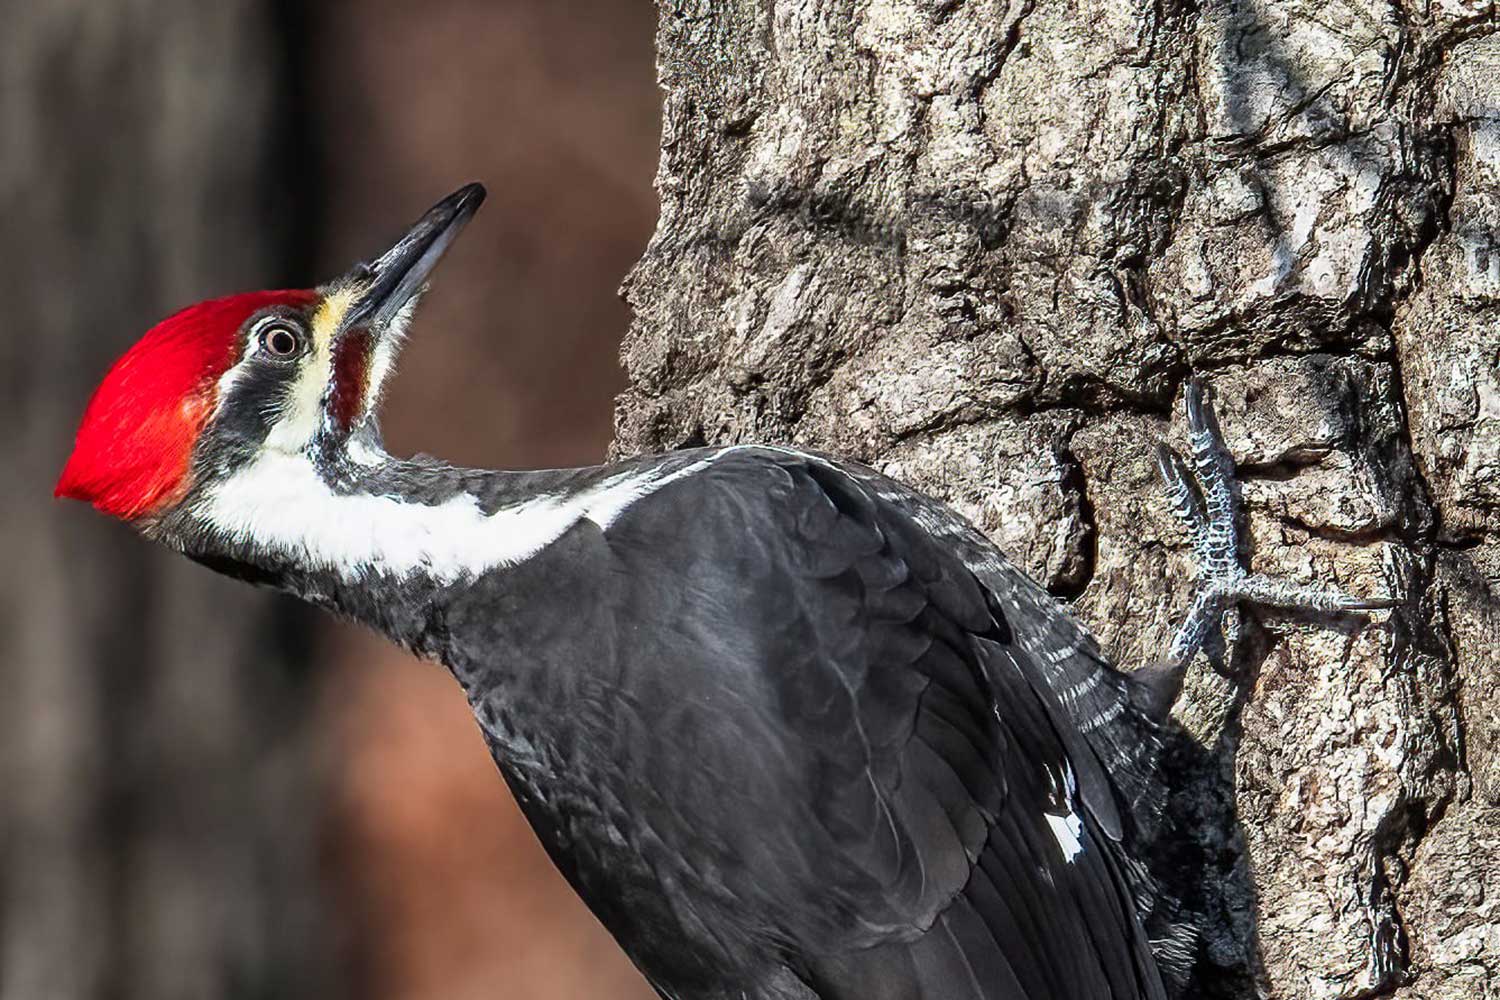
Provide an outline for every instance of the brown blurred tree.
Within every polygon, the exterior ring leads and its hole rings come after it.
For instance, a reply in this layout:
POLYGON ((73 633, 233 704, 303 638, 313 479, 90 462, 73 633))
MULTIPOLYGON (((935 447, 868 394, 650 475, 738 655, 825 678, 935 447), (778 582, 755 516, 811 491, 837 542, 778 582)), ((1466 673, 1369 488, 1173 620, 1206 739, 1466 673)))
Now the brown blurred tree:
POLYGON ((1195 672, 1179 706, 1175 859, 1202 942, 1195 996, 1311 1000, 1376 996, 1480 1000, 1500 981, 1500 660, 1494 590, 1500 583, 1500 91, 1500 25, 1493 2, 1118 3, 1113 0, 887 0, 865 3, 676 0, 661 3, 658 48, 665 99, 658 230, 626 288, 636 316, 623 352, 631 385, 619 403, 617 451, 627 453, 705 442, 786 440, 859 458, 954 502, 1078 612, 1126 666, 1160 654, 1190 594, 1190 560, 1151 469, 1155 440, 1182 436, 1174 404, 1189 371, 1211 372, 1230 446, 1242 466, 1254 566, 1411 600, 1386 623, 1289 621, 1256 614, 1230 678, 1195 672))
POLYGON ((0 0, 0 298, 6 305, 0 332, 4 475, 0 477, 0 553, 0 790, 0 996, 7 1000, 110 998, 150 1000, 335 995, 315 899, 314 810, 302 729, 299 613, 140 541, 127 528, 48 497, 88 394, 111 360, 165 311, 210 295, 263 284, 292 265, 305 236, 291 229, 299 165, 283 99, 286 72, 269 5, 255 2, 0 0))
MULTIPOLYGON (((597 462, 609 442, 611 400, 623 383, 616 352, 629 317, 615 290, 649 236, 657 212, 650 181, 657 156, 659 100, 653 70, 655 15, 649 4, 599 0, 326 0, 315 8, 310 88, 326 155, 325 234, 316 274, 331 274, 384 245, 410 217, 465 180, 484 181, 490 198, 436 275, 384 405, 383 430, 395 453, 422 451, 481 467, 544 467, 597 462)), ((379 637, 340 626, 330 630, 324 725, 334 739, 332 826, 336 902, 347 925, 352 992, 369 1000, 644 997, 653 995, 550 863, 512 801, 492 762, 461 690, 439 665, 417 662, 379 637)))

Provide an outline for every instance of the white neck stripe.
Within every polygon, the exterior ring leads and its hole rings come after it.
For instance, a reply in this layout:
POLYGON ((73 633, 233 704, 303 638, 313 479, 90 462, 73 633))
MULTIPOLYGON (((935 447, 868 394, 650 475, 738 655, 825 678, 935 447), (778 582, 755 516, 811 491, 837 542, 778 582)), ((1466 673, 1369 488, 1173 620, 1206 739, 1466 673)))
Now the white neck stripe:
POLYGON ((436 505, 407 502, 392 496, 334 493, 305 455, 268 451, 211 490, 198 508, 199 515, 234 543, 274 549, 304 568, 331 571, 354 580, 372 569, 402 577, 420 571, 443 584, 476 577, 490 570, 519 564, 541 551, 585 518, 606 530, 633 504, 670 483, 703 470, 731 449, 725 448, 673 472, 645 471, 612 476, 579 493, 565 497, 541 496, 486 514, 472 494, 462 493, 436 505))

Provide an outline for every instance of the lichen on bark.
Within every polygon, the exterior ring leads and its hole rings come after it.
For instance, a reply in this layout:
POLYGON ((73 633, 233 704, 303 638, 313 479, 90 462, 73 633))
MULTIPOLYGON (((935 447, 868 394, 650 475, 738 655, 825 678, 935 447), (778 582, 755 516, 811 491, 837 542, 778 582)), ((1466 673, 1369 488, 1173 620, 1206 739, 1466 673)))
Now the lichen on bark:
POLYGON ((1492 833, 1500 816, 1500 653, 1495 652, 1500 557, 1500 28, 1493 3, 1223 0, 1198 5, 1087 0, 681 0, 660 4, 659 67, 664 106, 658 230, 623 289, 635 315, 622 353, 631 384, 619 401, 616 451, 627 453, 705 442, 780 440, 860 458, 955 504, 1076 611, 1125 667, 1160 655, 1191 591, 1189 552, 1151 471, 1155 440, 1181 438, 1175 403, 1190 371, 1208 375, 1244 482, 1251 566, 1407 600, 1390 618, 1335 623, 1252 614, 1230 677, 1195 670, 1179 704, 1174 813, 1202 871, 1191 914, 1202 935, 1195 996, 1493 998, 1500 972, 1500 866, 1492 833))

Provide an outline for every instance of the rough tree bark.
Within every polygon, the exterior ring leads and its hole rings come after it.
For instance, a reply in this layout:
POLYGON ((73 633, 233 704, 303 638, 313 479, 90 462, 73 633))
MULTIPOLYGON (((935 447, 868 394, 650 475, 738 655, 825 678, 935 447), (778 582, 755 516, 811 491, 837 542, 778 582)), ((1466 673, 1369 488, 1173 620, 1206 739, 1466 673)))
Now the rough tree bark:
POLYGON ((660 74, 665 93, 658 230, 624 289, 636 315, 623 351, 631 385, 618 404, 619 453, 707 442, 776 439, 857 457, 952 501, 1082 616, 1124 666, 1161 653, 1191 591, 1190 557, 1151 468, 1154 442, 1183 436, 1176 404, 1189 371, 1209 373, 1244 482, 1252 566, 1410 601, 1387 619, 1330 623, 1254 615, 1228 678, 1198 668, 1176 709, 1182 730, 1172 769, 1177 866, 1201 886, 1189 901, 1202 936, 1195 997, 1475 999, 1500 995, 1500 606, 1500 23, 1493 3, 1219 0, 1197 4, 1097 0, 682 0, 660 4, 660 74))
POLYGON ((110 362, 146 327, 177 305, 265 280, 289 265, 288 180, 300 166, 287 152, 277 97, 282 72, 269 5, 246 0, 205 4, 182 0, 0 2, 0 300, 6 304, 0 355, 3 474, 0 483, 0 751, 0 996, 8 1000, 158 999, 329 995, 323 966, 329 951, 315 934, 313 828, 294 651, 299 636, 285 608, 139 539, 79 505, 54 503, 49 495, 89 392, 110 362))

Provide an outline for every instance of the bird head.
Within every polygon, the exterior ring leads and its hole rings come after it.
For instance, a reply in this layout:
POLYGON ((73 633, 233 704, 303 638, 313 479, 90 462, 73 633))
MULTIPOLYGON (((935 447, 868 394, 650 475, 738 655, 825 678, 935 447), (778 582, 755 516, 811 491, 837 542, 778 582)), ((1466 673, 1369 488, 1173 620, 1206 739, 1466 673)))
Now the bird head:
POLYGON ((379 439, 372 416, 430 272, 484 199, 484 187, 470 183, 435 205, 383 255, 316 289, 251 292, 205 301, 177 312, 152 328, 113 365, 89 402, 54 495, 88 501, 103 512, 148 528, 191 496, 269 455, 336 463, 352 449, 379 439))

